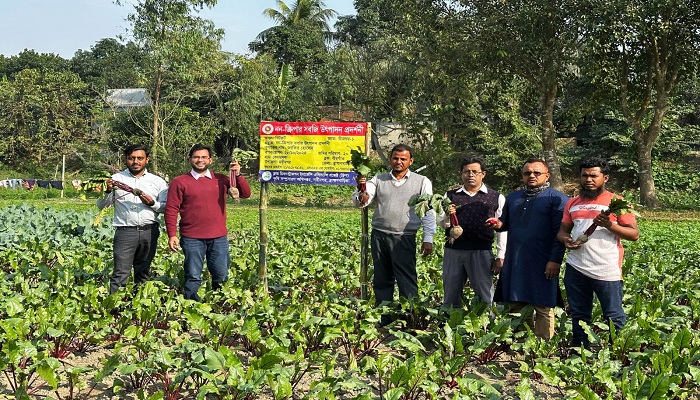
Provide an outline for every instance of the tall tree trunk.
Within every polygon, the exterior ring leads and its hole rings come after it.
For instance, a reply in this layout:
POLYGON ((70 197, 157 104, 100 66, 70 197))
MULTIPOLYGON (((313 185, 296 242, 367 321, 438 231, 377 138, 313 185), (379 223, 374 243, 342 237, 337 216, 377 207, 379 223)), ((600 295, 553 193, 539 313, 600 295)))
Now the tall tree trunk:
POLYGON ((652 147, 644 143, 642 138, 638 138, 643 135, 636 134, 635 137, 639 139, 636 140, 637 157, 638 171, 637 171, 640 188, 640 199, 642 204, 650 208, 656 208, 660 205, 656 194, 652 168, 652 147))
POLYGON ((548 165, 550 174, 550 185, 556 189, 561 191, 563 188, 563 184, 560 165, 558 160, 556 148, 556 136, 553 121, 553 111, 557 93, 557 84, 556 80, 548 80, 543 86, 540 101, 540 123, 542 131, 542 153, 544 158, 548 165))
POLYGON ((654 145, 660 134, 662 122, 666 111, 668 107, 667 102, 667 95, 663 92, 657 94, 657 99, 652 120, 647 128, 643 129, 639 120, 634 129, 638 169, 638 177, 640 188, 640 200, 643 205, 650 208, 659 208, 659 201, 656 193, 652 167, 652 153, 654 145))
MULTIPOLYGON (((652 150, 660 134, 664 116, 669 107, 668 100, 677 76, 675 72, 667 76, 667 68, 660 68, 658 63, 651 64, 647 70, 646 83, 643 98, 638 108, 633 113, 629 100, 627 63, 623 63, 621 78, 621 103, 623 114, 634 132, 635 147, 637 159, 637 172, 640 188, 640 200, 643 205, 650 208, 659 208, 659 202, 655 188, 652 166, 652 150), (644 129, 643 120, 653 102, 653 115, 648 127, 644 129), (652 100, 654 92, 656 96, 654 103, 652 100)), ((659 60, 658 53, 652 52, 654 59, 659 60)))
POLYGON ((160 135, 160 94, 163 78, 163 73, 162 68, 159 67, 156 77, 156 84, 154 89, 153 104, 153 124, 152 137, 151 156, 149 157, 151 168, 154 172, 158 170, 158 150, 160 135))

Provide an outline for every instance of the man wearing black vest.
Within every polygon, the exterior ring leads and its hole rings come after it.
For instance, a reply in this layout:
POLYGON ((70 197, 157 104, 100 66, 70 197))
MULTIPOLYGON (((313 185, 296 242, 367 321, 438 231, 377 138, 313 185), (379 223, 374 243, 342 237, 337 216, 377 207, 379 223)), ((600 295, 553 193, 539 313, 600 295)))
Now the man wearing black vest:
POLYGON ((445 196, 453 202, 449 209, 449 214, 456 214, 460 226, 463 230, 462 234, 452 241, 449 240, 450 228, 450 215, 442 216, 441 223, 446 230, 448 240, 446 241, 443 260, 443 272, 444 306, 458 308, 462 306, 463 289, 468 278, 475 293, 482 302, 491 305, 494 292, 493 279, 492 275, 498 274, 503 264, 506 244, 506 233, 495 233, 492 227, 486 223, 488 219, 500 217, 506 198, 497 191, 487 188, 483 182, 486 172, 483 159, 479 157, 468 157, 462 160, 460 167, 460 175, 464 186, 447 192, 445 196), (496 236, 497 254, 495 258, 492 251, 494 236, 496 236))
MULTIPOLYGON (((367 181, 365 177, 358 177, 358 183, 366 183, 366 191, 361 193, 357 192, 353 193, 353 201, 356 207, 366 207, 374 201, 376 205, 372 220, 371 251, 374 265, 373 286, 376 304, 393 301, 395 282, 398 286, 399 296, 409 299, 417 295, 418 291, 416 265, 416 233, 422 224, 423 236, 421 253, 424 257, 432 252, 432 244, 435 231, 435 213, 431 210, 421 220, 408 204, 409 199, 416 194, 432 195, 432 183, 428 178, 408 169, 413 164, 412 150, 408 145, 400 144, 392 148, 390 161, 391 171, 377 175, 367 181)), ((391 322, 391 318, 384 314, 380 323, 383 327, 391 322)))

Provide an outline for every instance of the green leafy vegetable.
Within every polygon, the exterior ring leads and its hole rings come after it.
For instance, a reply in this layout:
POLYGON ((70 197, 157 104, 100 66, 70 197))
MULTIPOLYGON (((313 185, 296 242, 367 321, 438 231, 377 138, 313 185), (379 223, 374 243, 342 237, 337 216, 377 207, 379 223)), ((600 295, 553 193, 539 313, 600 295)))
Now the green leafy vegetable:
POLYGON ((351 150, 351 159, 347 162, 352 165, 352 170, 359 175, 364 176, 368 176, 372 171, 372 166, 369 158, 360 147, 356 149, 351 150))
POLYGON ((440 214, 447 213, 449 206, 452 203, 450 199, 440 194, 435 194, 431 195, 415 195, 410 198, 408 202, 409 206, 413 207, 415 212, 418 217, 423 218, 428 211, 432 209, 439 215, 440 214))
MULTIPOLYGON (((367 177, 372 171, 372 166, 369 158, 360 147, 356 149, 351 150, 351 159, 347 162, 352 165, 352 170, 360 176, 367 177)), ((357 183, 357 190, 361 193, 366 191, 366 183, 357 183)))
POLYGON ((636 216, 640 216, 634 209, 633 205, 629 202, 623 198, 613 198, 611 201, 607 213, 614 214, 619 217, 624 214, 631 213, 635 214, 636 216))
POLYGON ((246 167, 249 162, 254 159, 258 157, 258 153, 254 151, 247 150, 243 150, 239 148, 234 148, 232 152, 232 162, 238 162, 242 167, 246 167))
MULTIPOLYGON (((607 210, 602 211, 602 213, 608 215, 613 214, 619 217, 624 214, 631 213, 638 214, 633 208, 632 204, 626 200, 622 198, 613 198, 610 203, 607 210)), ((595 222, 588 227, 586 231, 577 238, 574 243, 581 244, 586 243, 589 239, 598 226, 595 222)))

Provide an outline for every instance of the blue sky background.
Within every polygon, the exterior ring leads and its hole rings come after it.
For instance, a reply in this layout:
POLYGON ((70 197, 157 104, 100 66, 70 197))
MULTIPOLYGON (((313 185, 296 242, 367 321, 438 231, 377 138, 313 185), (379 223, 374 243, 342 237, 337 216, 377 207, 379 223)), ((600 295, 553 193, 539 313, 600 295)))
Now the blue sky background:
MULTIPOLYGON (((72 58, 77 50, 89 50, 100 39, 112 37, 126 33, 129 26, 125 19, 128 13, 134 11, 132 6, 117 6, 110 0, 0 0, 0 53, 6 57, 14 56, 25 49, 32 49, 39 53, 53 53, 65 58, 72 58)), ((225 36, 221 46, 224 51, 242 54, 248 53, 247 46, 261 31, 273 25, 273 22, 262 15, 263 10, 267 8, 276 8, 276 0, 219 0, 217 5, 212 9, 202 12, 200 16, 213 20, 216 26, 225 30, 225 36)), ((325 0, 326 8, 334 9, 340 15, 356 14, 352 0, 325 0)), ((291 6, 294 0, 287 0, 286 4, 291 6)), ((125 0, 125 3, 133 4, 133 1, 125 0)))

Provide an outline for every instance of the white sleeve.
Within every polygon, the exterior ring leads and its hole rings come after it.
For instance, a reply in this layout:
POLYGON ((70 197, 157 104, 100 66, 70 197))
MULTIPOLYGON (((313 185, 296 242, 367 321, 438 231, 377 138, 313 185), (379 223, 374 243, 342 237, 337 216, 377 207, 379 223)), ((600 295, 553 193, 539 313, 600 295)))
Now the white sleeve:
MULTIPOLYGON (((496 245, 497 253, 496 258, 504 259, 507 242, 507 231, 501 232, 496 232, 496 245)), ((495 217, 499 219, 502 214, 503 208, 505 204, 505 197, 500 193, 498 200, 498 208, 495 213, 495 217)))
MULTIPOLYGON (((436 232, 436 221, 437 217, 434 210, 429 210, 426 214, 422 219, 423 231, 423 242, 431 243, 433 242, 433 238, 436 232)), ((421 194, 428 195, 433 195, 432 182, 426 177, 423 181, 421 189, 421 194)))
POLYGON ((372 202, 374 198, 376 193, 377 181, 377 175, 368 180, 366 184, 366 192, 369 196, 367 203, 364 206, 360 204, 358 197, 359 193, 356 189, 352 195, 352 199, 354 207, 359 208, 363 208, 369 206, 372 202))

